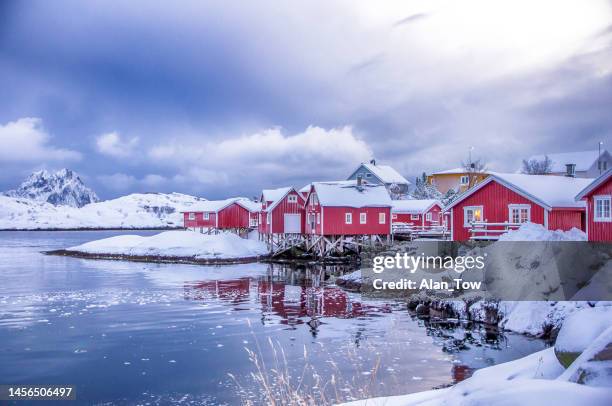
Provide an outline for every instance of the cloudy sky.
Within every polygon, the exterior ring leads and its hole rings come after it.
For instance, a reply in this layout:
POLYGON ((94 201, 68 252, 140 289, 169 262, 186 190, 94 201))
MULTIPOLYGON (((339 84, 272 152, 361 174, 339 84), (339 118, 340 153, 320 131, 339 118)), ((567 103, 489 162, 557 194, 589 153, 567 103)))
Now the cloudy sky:
POLYGON ((282 2, 183 1, 179 2, 47 1, 6 1, 0 3, 0 191, 16 186, 32 169, 72 167, 105 199, 135 191, 178 191, 213 198, 234 195, 254 196, 262 187, 301 186, 310 180, 343 179, 361 162, 373 158, 392 165, 407 176, 458 166, 467 157, 469 146, 495 170, 515 170, 524 156, 540 153, 595 149, 601 139, 612 150, 612 2, 608 0, 497 1, 487 0, 410 0, 395 2, 320 1, 282 2))

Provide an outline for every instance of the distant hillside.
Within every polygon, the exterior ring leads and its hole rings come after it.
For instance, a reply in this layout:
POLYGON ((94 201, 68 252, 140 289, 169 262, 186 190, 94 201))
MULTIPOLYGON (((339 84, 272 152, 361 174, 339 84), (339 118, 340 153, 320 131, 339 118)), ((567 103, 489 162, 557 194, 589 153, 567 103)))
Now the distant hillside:
POLYGON ((207 199, 176 193, 165 194, 159 193, 147 193, 145 194, 133 194, 106 201, 88 204, 80 208, 76 207, 56 205, 27 198, 0 196, 0 229, 61 229, 84 228, 154 228, 177 227, 182 226, 182 218, 180 212, 186 210, 195 204, 207 199))

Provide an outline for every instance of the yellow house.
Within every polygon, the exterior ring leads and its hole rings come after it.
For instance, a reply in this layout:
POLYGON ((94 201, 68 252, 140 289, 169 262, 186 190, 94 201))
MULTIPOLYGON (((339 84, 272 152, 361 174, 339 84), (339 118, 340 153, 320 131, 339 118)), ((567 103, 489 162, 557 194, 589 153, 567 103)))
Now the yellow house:
POLYGON ((439 192, 444 194, 448 192, 448 190, 453 189, 459 193, 463 192, 477 183, 488 177, 488 173, 484 172, 469 172, 464 168, 460 167, 443 171, 435 172, 427 176, 428 183, 435 186, 439 192))

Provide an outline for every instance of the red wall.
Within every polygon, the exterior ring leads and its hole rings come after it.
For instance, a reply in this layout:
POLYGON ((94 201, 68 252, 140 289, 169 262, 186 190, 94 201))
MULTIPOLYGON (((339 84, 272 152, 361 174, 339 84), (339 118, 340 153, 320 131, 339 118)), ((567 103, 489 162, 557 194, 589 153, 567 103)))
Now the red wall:
POLYGON ((534 203, 493 180, 476 192, 459 203, 451 209, 452 213, 452 240, 463 241, 469 240, 470 234, 467 227, 464 227, 464 207, 469 206, 483 206, 483 220, 494 223, 508 222, 509 216, 508 204, 529 204, 531 207, 531 222, 544 225, 544 208, 534 203))
MULTIPOLYGON (((305 227, 304 204, 304 200, 301 195, 294 191, 292 191, 284 197, 280 203, 273 209, 271 214, 272 226, 272 230, 270 230, 270 226, 266 220, 267 212, 263 211, 261 213, 262 221, 258 228, 260 232, 266 234, 271 232, 275 234, 280 234, 284 233, 284 214, 288 213, 291 214, 301 214, 301 224, 302 232, 304 232, 305 227), (288 197, 292 195, 297 196, 297 203, 288 203, 288 197)), ((265 202, 267 203, 261 207, 268 207, 271 202, 265 202)))
POLYGON ((594 207, 593 196, 600 195, 608 195, 612 194, 612 177, 611 177, 587 196, 587 220, 588 224, 587 229, 589 241, 605 241, 609 242, 612 241, 612 222, 594 222, 594 207))
POLYGON ((233 202, 231 205, 218 212, 219 219, 218 224, 218 229, 241 228, 249 228, 249 211, 243 207, 233 202))
POLYGON ((549 212, 548 221, 548 230, 558 230, 567 231, 573 228, 576 228, 584 231, 584 228, 582 218, 584 214, 584 210, 576 209, 557 209, 553 208, 553 210, 549 212))
POLYGON ((385 235, 390 234, 391 211, 391 207, 370 207, 362 208, 336 207, 323 207, 322 217, 323 235, 385 235), (367 214, 367 224, 360 224, 359 214, 364 212, 367 214), (345 224, 345 213, 352 212, 352 224, 345 224), (379 224, 379 213, 385 213, 385 224, 379 224))
POLYGON ((203 216, 203 212, 195 212, 195 220, 189 220, 189 212, 183 213, 184 218, 184 227, 189 228, 198 228, 202 227, 204 228, 215 227, 216 221, 216 215, 213 211, 209 213, 209 220, 204 220, 203 216))
POLYGON ((442 225, 443 221, 441 212, 441 208, 437 205, 434 205, 428 212, 432 212, 432 220, 430 221, 426 220, 426 214, 422 215, 417 215, 418 219, 412 219, 412 214, 398 213, 394 214, 394 216, 398 216, 392 221, 395 223, 404 223, 411 224, 417 226, 421 226, 423 225, 428 227, 432 225, 442 225), (425 217, 425 220, 423 224, 423 217, 425 217))

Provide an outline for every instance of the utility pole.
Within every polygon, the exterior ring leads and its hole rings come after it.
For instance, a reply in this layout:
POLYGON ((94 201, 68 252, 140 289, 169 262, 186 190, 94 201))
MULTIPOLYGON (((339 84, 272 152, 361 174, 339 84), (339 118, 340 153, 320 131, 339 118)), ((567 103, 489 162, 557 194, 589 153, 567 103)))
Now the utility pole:
POLYGON ((602 168, 601 155, 601 147, 603 143, 603 141, 600 141, 598 144, 598 165, 599 173, 601 176, 602 172, 602 168))

